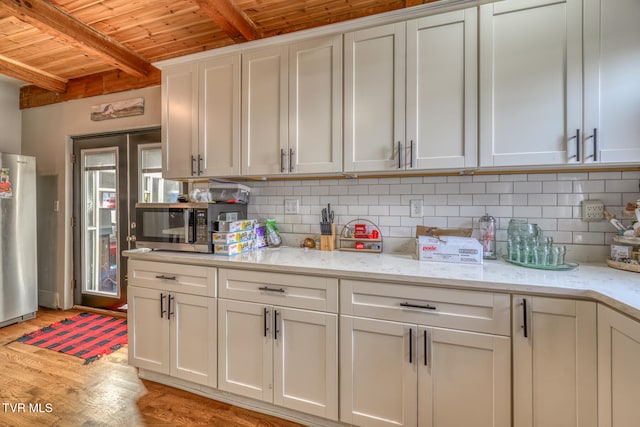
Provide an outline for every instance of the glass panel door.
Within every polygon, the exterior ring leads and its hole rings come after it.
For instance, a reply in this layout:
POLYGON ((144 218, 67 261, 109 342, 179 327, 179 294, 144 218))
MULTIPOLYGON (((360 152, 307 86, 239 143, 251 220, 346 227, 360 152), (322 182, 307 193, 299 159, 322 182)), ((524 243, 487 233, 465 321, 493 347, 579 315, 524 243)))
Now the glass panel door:
POLYGON ((138 145, 139 159, 139 189, 138 200, 147 203, 176 202, 181 191, 182 187, 181 183, 174 181, 162 179, 162 160, 161 145, 159 144, 144 144, 138 145))
POLYGON ((82 293, 116 298, 120 297, 120 289, 118 285, 118 255, 119 251, 117 237, 119 188, 118 184, 118 148, 106 148, 108 149, 82 150, 81 155, 83 201, 82 205, 81 222, 82 273, 81 277, 82 293))

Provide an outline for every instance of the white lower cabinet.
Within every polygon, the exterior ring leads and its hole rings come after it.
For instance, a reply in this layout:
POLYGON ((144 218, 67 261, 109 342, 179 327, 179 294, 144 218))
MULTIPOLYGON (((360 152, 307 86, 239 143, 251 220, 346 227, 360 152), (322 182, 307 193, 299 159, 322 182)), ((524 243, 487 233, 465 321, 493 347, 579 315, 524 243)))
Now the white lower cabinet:
POLYGON ((449 426, 510 426, 510 339, 506 337, 362 318, 341 316, 341 346, 342 404, 341 421, 362 426, 415 426, 426 427, 449 426))
POLYGON ((212 298, 131 286, 128 289, 129 359, 130 365, 201 384, 213 387, 217 386, 216 375, 216 309, 215 298, 212 298))
MULTIPOLYGON (((220 269, 221 296, 232 297, 242 297, 251 301, 222 298, 218 300, 218 359, 219 389, 313 415, 334 420, 338 420, 338 338, 337 313, 295 308, 296 305, 317 304, 324 307, 322 293, 337 294, 337 280, 315 277, 270 273, 259 273, 220 269), (315 302, 307 300, 312 296, 315 302)), ((337 295, 327 299, 335 302, 337 295)))
POLYGON ((600 304, 598 308, 598 427, 635 427, 639 425, 640 383, 640 323, 600 304))
POLYGON ((169 263, 129 260, 128 315, 129 351, 129 365, 211 387, 217 387, 217 376, 216 329, 217 311, 215 295, 216 268, 169 263))
POLYGON ((597 427, 597 364, 596 303, 592 302, 533 296, 513 296, 513 376, 514 398, 514 427, 597 427))
POLYGON ((342 280, 341 288, 341 312, 359 315, 341 315, 340 338, 341 394, 341 421, 360 426, 404 426, 437 427, 455 426, 506 427, 511 425, 511 342, 508 335, 509 300, 507 295, 450 289, 342 280), (505 336, 492 333, 447 328, 448 324, 473 326, 475 316, 478 329, 505 332, 505 336))

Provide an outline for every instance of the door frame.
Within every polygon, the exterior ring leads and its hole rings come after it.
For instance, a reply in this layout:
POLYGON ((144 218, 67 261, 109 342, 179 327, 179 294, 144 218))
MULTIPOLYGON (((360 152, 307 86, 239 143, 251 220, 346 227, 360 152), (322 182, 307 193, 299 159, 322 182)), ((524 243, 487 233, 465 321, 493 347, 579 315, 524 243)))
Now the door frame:
MULTIPOLYGON (((72 260, 70 268, 71 281, 73 285, 70 294, 72 305, 83 305, 96 306, 101 308, 110 308, 120 306, 127 303, 127 273, 126 262, 121 254, 123 250, 131 249, 131 244, 127 238, 131 233, 131 221, 135 221, 135 204, 138 199, 138 145, 160 143, 161 136, 159 127, 109 132, 105 133, 81 135, 69 137, 71 154, 79 154, 81 149, 98 148, 114 146, 118 146, 118 185, 126 191, 119 191, 118 200, 118 229, 117 229, 119 297, 114 298, 82 293, 81 273, 82 263, 80 262, 82 246, 81 233, 81 221, 78 217, 82 194, 79 190, 81 185, 81 159, 79 155, 75 155, 75 161, 70 162, 71 190, 71 248, 72 260), (77 148, 78 142, 95 140, 95 144, 87 143, 85 147, 77 148), (113 138, 115 142, 110 144, 107 138, 113 138), (136 178, 132 177, 132 171, 136 171, 136 178), (105 307, 105 300, 111 302, 105 307)), ((68 301, 66 294, 64 301, 68 301)))

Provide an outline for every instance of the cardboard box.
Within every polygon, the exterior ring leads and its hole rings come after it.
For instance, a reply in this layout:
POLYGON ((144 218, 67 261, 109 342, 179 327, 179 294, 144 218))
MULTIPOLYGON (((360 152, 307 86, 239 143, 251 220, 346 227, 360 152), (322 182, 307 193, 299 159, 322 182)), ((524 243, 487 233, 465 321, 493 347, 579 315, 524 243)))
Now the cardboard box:
POLYGON ((244 230, 246 231, 223 233, 212 233, 212 240, 214 244, 220 244, 227 245, 233 243, 237 243, 246 241, 254 239, 255 235, 254 230, 244 230))
POLYGON ((239 232, 249 230, 253 230, 257 222, 256 220, 240 220, 236 221, 218 221, 218 232, 222 233, 227 232, 239 232))
POLYGON ((254 249, 255 240, 250 240, 245 242, 235 243, 227 245, 217 244, 214 245, 214 255, 235 255, 248 252, 254 249))
POLYGON ((477 239, 468 237, 450 236, 433 237, 427 236, 419 236, 417 240, 417 256, 419 260, 458 263, 479 264, 483 264, 483 250, 482 246, 477 239))
POLYGON ((624 259, 628 259, 632 258, 633 247, 631 246, 620 245, 612 244, 611 249, 610 258, 615 261, 619 261, 624 259))
POLYGON ((472 228, 458 228, 446 229, 435 227, 426 226, 418 225, 416 228, 416 238, 419 238, 421 236, 429 236, 433 237, 440 236, 448 236, 471 237, 472 235, 472 228))

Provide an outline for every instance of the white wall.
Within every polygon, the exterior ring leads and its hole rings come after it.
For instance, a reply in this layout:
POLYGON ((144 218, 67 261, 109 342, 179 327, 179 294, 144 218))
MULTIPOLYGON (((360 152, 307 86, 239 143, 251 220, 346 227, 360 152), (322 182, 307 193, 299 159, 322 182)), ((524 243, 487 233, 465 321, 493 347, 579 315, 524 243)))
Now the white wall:
POLYGON ((4 152, 18 154, 25 154, 21 152, 21 126, 22 116, 19 107, 19 102, 20 90, 17 84, 0 79, 0 152, 4 152))
MULTIPOLYGON (((36 156, 38 179, 48 194, 39 194, 39 221, 52 224, 51 228, 40 233, 38 254, 39 258, 39 304, 52 307, 70 308, 73 304, 73 292, 71 292, 72 265, 73 259, 72 254, 70 220, 73 211, 71 190, 72 174, 70 159, 72 148, 70 137, 75 136, 161 126, 160 86, 138 90, 83 99, 23 110, 21 114, 22 124, 22 153, 36 156), (91 107, 99 104, 134 98, 143 97, 145 101, 145 111, 144 115, 95 122, 90 120, 91 107), (59 212, 54 211, 55 200, 59 200, 59 212), (57 198, 46 197, 55 192, 57 198)), ((17 97, 13 104, 16 109, 19 104, 17 97)))

